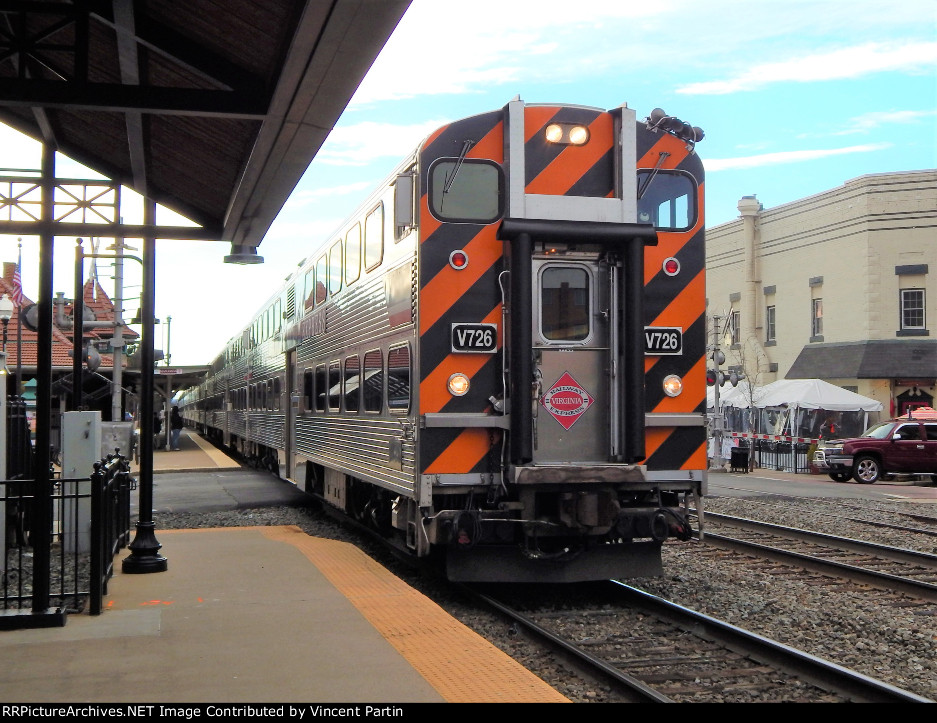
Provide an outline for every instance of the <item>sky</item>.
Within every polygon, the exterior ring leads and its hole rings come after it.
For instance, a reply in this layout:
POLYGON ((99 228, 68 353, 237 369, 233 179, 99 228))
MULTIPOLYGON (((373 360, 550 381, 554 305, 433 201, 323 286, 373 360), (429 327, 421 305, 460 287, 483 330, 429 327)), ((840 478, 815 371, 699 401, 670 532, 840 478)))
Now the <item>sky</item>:
MULTIPOLYGON (((230 243, 157 241, 157 348, 169 353, 173 365, 207 365, 287 279, 426 135, 448 121, 500 108, 517 95, 527 103, 565 103, 611 109, 627 103, 642 121, 657 106, 706 132, 696 148, 706 170, 706 215, 709 228, 736 220, 739 198, 753 195, 768 209, 832 189, 862 175, 937 168, 937 3, 931 0, 884 3, 879 0, 659 0, 649 3, 596 0, 414 0, 326 142, 278 216, 258 250, 265 264, 245 266, 223 264, 230 243)), ((0 124, 0 168, 38 167, 38 145, 0 124)), ((53 289, 73 296, 74 241, 57 238, 53 289)), ((22 274, 26 296, 38 297, 38 238, 24 236, 22 274)), ((140 291, 140 265, 130 260, 125 264, 125 318, 134 316, 140 291)), ((96 272, 106 293, 115 295, 110 260, 99 260, 96 272)), ((16 261, 17 238, 0 235, 0 261, 16 261)), ((170 211, 160 211, 157 223, 181 223, 170 211)), ((58 175, 68 175, 69 161, 58 160, 58 175)), ((132 193, 123 217, 133 219, 132 193)))

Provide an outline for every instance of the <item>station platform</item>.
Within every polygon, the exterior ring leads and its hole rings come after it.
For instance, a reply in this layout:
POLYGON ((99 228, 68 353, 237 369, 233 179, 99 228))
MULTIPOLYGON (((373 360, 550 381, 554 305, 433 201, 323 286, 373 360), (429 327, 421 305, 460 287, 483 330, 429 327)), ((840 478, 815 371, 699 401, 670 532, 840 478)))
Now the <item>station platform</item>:
MULTIPOLYGON (((168 569, 160 572, 129 574, 120 569, 128 550, 118 554, 101 615, 71 614, 63 627, 0 632, 0 652, 6 662, 0 681, 0 698, 5 704, 92 703, 159 704, 210 703, 376 705, 431 703, 529 703, 570 702, 564 696, 347 542, 310 537, 296 526, 155 530, 168 569)), ((279 501, 289 505, 300 494, 292 484, 235 464, 187 429, 180 452, 154 452, 154 508, 191 510, 236 509, 279 501)))

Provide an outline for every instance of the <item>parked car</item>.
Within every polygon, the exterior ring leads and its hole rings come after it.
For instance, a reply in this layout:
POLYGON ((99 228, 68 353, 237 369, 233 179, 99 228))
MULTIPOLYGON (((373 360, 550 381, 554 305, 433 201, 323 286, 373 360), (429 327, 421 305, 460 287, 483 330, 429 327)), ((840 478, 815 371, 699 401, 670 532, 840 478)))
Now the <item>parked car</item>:
POLYGON ((874 425, 857 438, 830 440, 819 444, 811 464, 818 470, 825 472, 835 481, 844 482, 852 478, 858 483, 872 484, 887 476, 895 474, 909 474, 930 475, 937 482, 937 418, 922 419, 910 417, 891 420, 874 425))

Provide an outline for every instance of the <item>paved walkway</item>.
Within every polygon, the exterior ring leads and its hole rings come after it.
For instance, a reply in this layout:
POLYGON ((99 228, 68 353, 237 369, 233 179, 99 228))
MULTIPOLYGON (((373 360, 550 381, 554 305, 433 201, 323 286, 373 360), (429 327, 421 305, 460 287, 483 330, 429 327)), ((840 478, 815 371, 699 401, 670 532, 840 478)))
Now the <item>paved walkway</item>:
MULTIPOLYGON (((166 570, 147 573, 123 573, 122 562, 130 553, 125 549, 117 552, 101 615, 69 614, 63 627, 0 631, 0 652, 5 662, 0 681, 0 703, 119 703, 394 704, 456 702, 568 702, 565 697, 350 544, 312 537, 293 526, 156 530, 166 570)), ((205 511, 298 503, 303 496, 292 483, 233 463, 193 433, 184 432, 181 451, 154 453, 154 508, 170 510, 205 511)), ((346 714, 365 716, 363 707, 346 714)), ((306 706, 307 717, 318 715, 306 706)))

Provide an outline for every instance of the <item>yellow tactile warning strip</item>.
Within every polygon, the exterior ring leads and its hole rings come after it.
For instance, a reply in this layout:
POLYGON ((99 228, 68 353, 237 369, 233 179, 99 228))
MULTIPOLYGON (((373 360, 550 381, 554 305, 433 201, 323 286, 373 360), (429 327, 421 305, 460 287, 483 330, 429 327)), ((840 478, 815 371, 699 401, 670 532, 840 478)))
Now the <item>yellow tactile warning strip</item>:
POLYGON ((457 621, 436 604, 410 587, 350 544, 310 536, 294 526, 264 528, 264 535, 297 547, 362 614, 389 643, 449 702, 501 702, 506 703, 571 702, 503 652, 457 621))
POLYGON ((204 452, 205 452, 218 467, 239 467, 238 463, 234 461, 223 452, 219 450, 208 442, 202 439, 201 436, 195 433, 188 433, 188 437, 204 452))

